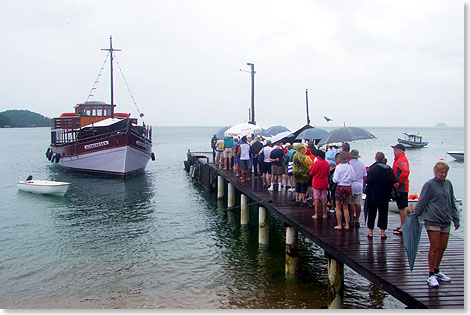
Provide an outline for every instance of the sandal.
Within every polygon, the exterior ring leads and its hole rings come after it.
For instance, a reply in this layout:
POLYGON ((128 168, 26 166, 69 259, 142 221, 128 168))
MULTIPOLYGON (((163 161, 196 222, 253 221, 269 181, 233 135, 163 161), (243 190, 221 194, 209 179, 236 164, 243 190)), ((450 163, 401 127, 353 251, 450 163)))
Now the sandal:
POLYGON ((373 238, 373 236, 369 235, 367 235, 367 238, 370 240, 374 239, 373 238))
POLYGON ((385 235, 381 235, 381 239, 384 240, 388 239, 387 238, 387 236, 385 235))
POLYGON ((398 235, 402 236, 400 235, 402 235, 402 231, 398 230, 394 230, 393 233, 393 234, 398 235))
POLYGON ((318 216, 313 215, 312 218, 315 220, 319 219, 318 216))
POLYGON ((401 225, 400 227, 398 227, 392 230, 395 232, 395 231, 399 231, 401 229, 401 225))

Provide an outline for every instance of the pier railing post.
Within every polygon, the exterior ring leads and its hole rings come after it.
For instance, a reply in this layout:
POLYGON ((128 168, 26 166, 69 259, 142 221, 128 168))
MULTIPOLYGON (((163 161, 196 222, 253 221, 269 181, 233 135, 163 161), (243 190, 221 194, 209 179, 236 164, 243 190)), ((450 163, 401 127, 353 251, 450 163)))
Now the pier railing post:
POLYGON ((218 200, 222 200, 224 196, 224 180, 222 176, 218 175, 217 180, 217 196, 218 200))
POLYGON ((233 208, 235 205, 235 189, 232 183, 229 182, 228 185, 228 189, 227 204, 227 208, 233 208))
POLYGON ((248 199, 246 195, 245 194, 241 194, 241 221, 240 221, 242 226, 247 226, 249 222, 249 214, 248 199))
POLYGON ((286 252, 285 271, 286 276, 294 276, 298 274, 298 231, 290 226, 286 226, 286 252))
POLYGON ((344 305, 343 303, 344 297, 344 264, 331 256, 327 253, 328 263, 328 285, 327 300, 329 309, 342 309, 344 305))
POLYGON ((268 245, 269 243, 269 226, 267 210, 265 207, 260 206, 259 209, 259 244, 262 245, 268 245))

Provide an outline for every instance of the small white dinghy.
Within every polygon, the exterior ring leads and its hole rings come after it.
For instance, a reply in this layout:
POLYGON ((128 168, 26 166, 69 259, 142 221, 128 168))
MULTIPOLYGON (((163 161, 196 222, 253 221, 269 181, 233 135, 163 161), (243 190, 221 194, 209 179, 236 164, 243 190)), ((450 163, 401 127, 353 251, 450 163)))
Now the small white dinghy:
POLYGON ((24 191, 40 194, 46 194, 53 195, 64 196, 70 185, 70 183, 44 180, 28 180, 24 181, 18 181, 17 184, 18 189, 24 191))

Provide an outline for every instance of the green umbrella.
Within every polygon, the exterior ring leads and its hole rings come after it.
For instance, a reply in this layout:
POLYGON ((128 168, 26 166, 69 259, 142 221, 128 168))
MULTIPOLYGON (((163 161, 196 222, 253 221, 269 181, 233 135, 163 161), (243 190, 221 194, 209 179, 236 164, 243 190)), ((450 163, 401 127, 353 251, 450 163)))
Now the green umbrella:
POLYGON ((412 273, 418 249, 422 230, 423 226, 418 220, 417 216, 410 214, 406 219, 406 220, 402 227, 402 231, 404 246, 408 256, 408 260, 410 268, 411 274, 412 276, 412 273))

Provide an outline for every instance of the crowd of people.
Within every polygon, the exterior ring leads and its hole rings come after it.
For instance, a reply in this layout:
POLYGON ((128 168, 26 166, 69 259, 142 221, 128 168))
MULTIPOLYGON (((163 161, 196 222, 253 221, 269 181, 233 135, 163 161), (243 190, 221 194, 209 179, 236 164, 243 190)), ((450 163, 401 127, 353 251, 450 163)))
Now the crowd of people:
MULTIPOLYGON (((403 225, 407 219, 410 168, 405 152, 405 148, 401 143, 393 146, 394 161, 392 167, 388 165, 384 152, 376 152, 375 162, 368 168, 359 160, 360 156, 358 150, 350 150, 349 143, 343 143, 340 150, 338 145, 327 145, 324 150, 316 148, 313 141, 303 144, 285 143, 281 140, 273 143, 269 140, 265 141, 258 136, 252 138, 245 136, 240 139, 229 137, 218 139, 214 135, 212 146, 216 166, 228 170, 234 170, 241 182, 250 181, 252 177, 261 177, 262 185, 269 191, 280 191, 284 189, 294 194, 294 206, 309 207, 313 206, 314 211, 313 220, 327 219, 327 208, 335 212, 337 223, 334 229, 341 231, 360 227, 359 219, 363 202, 362 197, 365 193, 364 209, 367 213, 368 240, 372 240, 376 218, 383 241, 387 238, 386 232, 388 225, 388 209, 391 198, 396 201, 400 213, 401 225, 393 229, 394 234, 401 236, 403 225)), ((433 287, 439 286, 438 281, 450 281, 450 278, 439 270, 439 265, 447 245, 451 222, 454 222, 455 229, 459 229, 459 220, 452 185, 446 178, 449 167, 446 163, 441 161, 434 168, 435 177, 424 184, 415 211, 409 215, 416 216, 425 213, 424 223, 430 240, 428 284, 433 287)))

